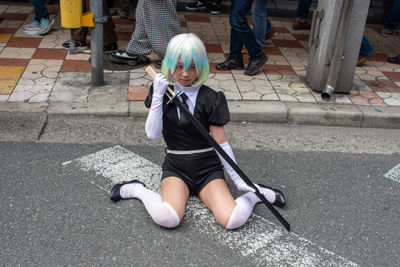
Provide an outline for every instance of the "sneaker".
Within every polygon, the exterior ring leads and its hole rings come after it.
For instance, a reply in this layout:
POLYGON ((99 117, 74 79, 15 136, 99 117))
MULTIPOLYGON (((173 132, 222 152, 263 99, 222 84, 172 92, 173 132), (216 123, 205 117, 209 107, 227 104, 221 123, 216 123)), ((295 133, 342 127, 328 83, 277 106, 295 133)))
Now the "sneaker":
POLYGON ((250 61, 244 72, 244 74, 249 76, 254 75, 257 73, 268 60, 268 56, 264 54, 262 54, 262 55, 252 59, 250 59, 250 61))
POLYGON ((206 4, 201 2, 198 2, 185 6, 185 9, 191 11, 197 11, 206 9, 206 4))
POLYGON ((47 19, 43 18, 42 17, 40 24, 40 29, 38 33, 39 35, 43 35, 49 32, 54 22, 54 18, 47 19))
POLYGON ((400 55, 399 55, 395 57, 390 57, 388 58, 388 62, 395 64, 400 64, 400 55))
MULTIPOLYGON (((80 41, 76 41, 75 39, 74 44, 75 42, 75 48, 78 49, 82 49, 82 50, 87 48, 88 47, 86 42, 80 41)), ((68 40, 69 41, 65 41, 62 45, 63 48, 65 49, 69 49, 70 47, 70 41, 68 40)))
POLYGON ((117 42, 115 42, 113 43, 108 45, 104 45, 103 48, 103 52, 107 53, 114 52, 118 51, 118 47, 117 42))
POLYGON ((216 15, 220 14, 220 10, 221 8, 220 4, 212 4, 210 8, 210 13, 214 15, 216 15))
POLYGON ((23 26, 24 30, 29 31, 39 31, 40 29, 41 24, 37 21, 35 20, 34 19, 31 23, 23 26))
POLYGON ((396 38, 400 37, 400 31, 399 29, 395 29, 391 30, 392 29, 387 29, 383 28, 381 31, 382 36, 387 37, 398 37, 396 38))

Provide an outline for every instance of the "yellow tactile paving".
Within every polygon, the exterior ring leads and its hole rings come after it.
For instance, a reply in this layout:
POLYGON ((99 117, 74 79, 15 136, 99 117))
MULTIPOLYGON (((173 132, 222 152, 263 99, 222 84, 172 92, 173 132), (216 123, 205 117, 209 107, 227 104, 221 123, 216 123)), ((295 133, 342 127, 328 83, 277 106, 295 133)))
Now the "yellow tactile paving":
POLYGON ((25 69, 25 66, 0 66, 0 95, 10 95, 13 91, 19 79, 23 73, 25 69))
POLYGON ((5 43, 9 41, 11 39, 12 35, 11 33, 0 33, 0 42, 5 43))

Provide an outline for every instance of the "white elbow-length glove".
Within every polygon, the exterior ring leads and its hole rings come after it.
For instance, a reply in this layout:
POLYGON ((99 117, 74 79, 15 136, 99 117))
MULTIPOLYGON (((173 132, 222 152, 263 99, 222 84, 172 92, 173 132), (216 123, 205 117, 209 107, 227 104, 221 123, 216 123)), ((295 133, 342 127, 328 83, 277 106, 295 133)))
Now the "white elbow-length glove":
POLYGON ((165 78, 163 74, 159 73, 155 78, 153 84, 153 92, 151 105, 150 110, 148 116, 146 120, 145 129, 147 137, 152 140, 157 139, 161 135, 163 126, 162 121, 163 110, 162 108, 164 95, 169 84, 169 81, 165 78))
MULTIPOLYGON (((249 192, 255 192, 255 190, 246 184, 243 180, 229 164, 217 151, 217 153, 226 171, 227 172, 234 183, 239 190, 249 192)), ((228 142, 223 142, 225 143, 220 144, 221 148, 227 153, 232 160, 236 163, 236 161, 231 147, 228 142)))

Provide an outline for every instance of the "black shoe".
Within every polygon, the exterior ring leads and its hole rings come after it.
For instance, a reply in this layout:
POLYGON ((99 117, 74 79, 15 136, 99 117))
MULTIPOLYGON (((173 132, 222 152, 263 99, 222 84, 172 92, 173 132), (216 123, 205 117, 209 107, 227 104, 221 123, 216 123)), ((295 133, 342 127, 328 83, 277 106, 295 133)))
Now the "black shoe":
POLYGON ((260 187, 269 189, 275 192, 275 194, 276 198, 274 203, 271 204, 275 206, 281 208, 285 206, 285 198, 283 193, 279 190, 275 189, 271 187, 260 184, 258 184, 260 187))
POLYGON ((238 61, 233 58, 229 58, 229 59, 223 62, 216 65, 216 69, 219 70, 230 70, 234 69, 239 70, 243 70, 244 68, 244 66, 243 61, 238 61))
POLYGON ((399 55, 395 57, 390 57, 388 58, 388 62, 395 64, 400 64, 400 55, 399 55))
POLYGON ((206 4, 204 3, 199 3, 196 1, 197 2, 186 6, 185 5, 185 9, 191 11, 197 11, 206 9, 206 4))
POLYGON ((249 76, 256 74, 260 69, 268 60, 268 56, 264 54, 262 54, 262 55, 251 60, 250 61, 247 67, 244 72, 245 75, 251 75, 249 76))
POLYGON ((213 3, 210 8, 210 13, 214 15, 216 15, 220 14, 220 10, 221 8, 220 4, 217 4, 213 3))
POLYGON ((126 64, 132 66, 136 66, 147 65, 151 63, 151 62, 150 58, 145 55, 137 55, 131 54, 125 51, 120 51, 118 52, 112 52, 111 55, 110 59, 113 63, 122 64, 126 64))
POLYGON ((138 56, 133 54, 131 54, 125 51, 119 51, 117 52, 112 52, 111 55, 110 60, 115 63, 121 64, 125 64, 134 66, 138 65, 138 56))
MULTIPOLYGON (((81 50, 83 50, 87 48, 88 47, 86 42, 80 41, 76 41, 75 39, 74 44, 75 42, 75 48, 81 50)), ((68 40, 69 41, 65 41, 62 45, 63 48, 65 49, 69 49, 70 47, 70 41, 68 40)))
POLYGON ((103 52, 107 53, 114 52, 118 51, 118 47, 117 42, 115 42, 113 43, 108 45, 104 45, 103 48, 103 52))
POLYGON ((161 69, 162 65, 162 60, 157 60, 153 63, 155 64, 155 68, 157 69, 161 69))
POLYGON ((131 181, 120 183, 122 184, 117 184, 112 187, 110 194, 110 199, 114 202, 115 202, 119 201, 123 199, 120 195, 120 190, 123 185, 134 183, 138 183, 143 185, 144 187, 145 185, 145 184, 137 180, 131 180, 131 181))

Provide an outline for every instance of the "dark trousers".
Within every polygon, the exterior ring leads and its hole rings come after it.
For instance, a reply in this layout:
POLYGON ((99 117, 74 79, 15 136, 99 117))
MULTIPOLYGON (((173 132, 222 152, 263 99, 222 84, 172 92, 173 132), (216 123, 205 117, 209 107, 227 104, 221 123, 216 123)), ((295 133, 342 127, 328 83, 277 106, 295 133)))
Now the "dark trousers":
POLYGON ((390 11, 387 15, 384 21, 384 28, 387 29, 393 30, 396 26, 400 25, 400 0, 394 0, 390 11))
POLYGON ((359 56, 364 57, 369 56, 374 50, 374 49, 365 36, 363 36, 361 45, 360 49, 359 56))
MULTIPOLYGON (((103 15, 108 17, 108 18, 107 22, 103 24, 103 44, 105 45, 109 45, 117 41, 117 36, 115 30, 115 25, 110 14, 110 12, 109 8, 104 0, 103 1, 103 15)), ((89 28, 87 27, 81 27, 80 29, 74 30, 74 40, 87 42, 86 41, 86 39, 88 34, 89 28)), ((90 10, 90 0, 86 0, 84 1, 83 2, 83 8, 82 12, 89 12, 90 10)))
POLYGON ((33 6, 35 11, 35 15, 34 19, 40 23, 40 22, 42 18, 49 19, 49 15, 48 10, 44 2, 44 0, 30 0, 30 1, 33 6))
POLYGON ((247 21, 246 16, 252 5, 253 0, 231 0, 231 9, 230 20, 231 30, 230 53, 230 57, 240 61, 242 60, 242 52, 243 44, 246 48, 251 58, 257 57, 262 55, 263 53, 258 44, 252 30, 247 21))

